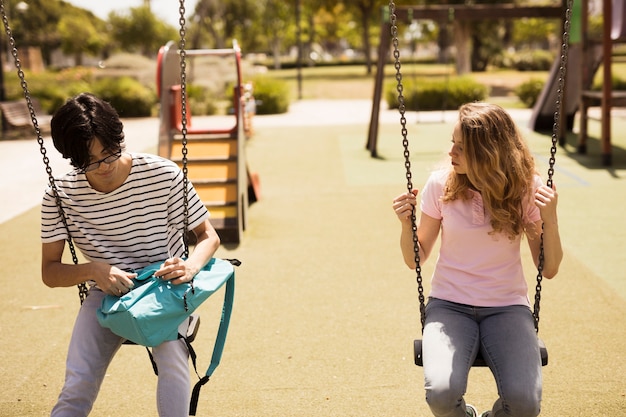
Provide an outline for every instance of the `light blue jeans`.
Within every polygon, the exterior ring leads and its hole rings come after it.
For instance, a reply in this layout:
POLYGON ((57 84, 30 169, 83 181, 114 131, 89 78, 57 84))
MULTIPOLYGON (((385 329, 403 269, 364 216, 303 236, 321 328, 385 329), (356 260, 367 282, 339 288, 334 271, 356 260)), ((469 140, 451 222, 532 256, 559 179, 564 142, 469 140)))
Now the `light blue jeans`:
POLYGON ((423 340, 423 368, 425 380, 426 400, 435 417, 465 417, 465 396, 470 368, 479 349, 494 375, 499 397, 493 406, 491 417, 535 417, 539 414, 542 390, 541 362, 537 336, 531 311, 527 306, 518 305, 502 307, 475 307, 431 298, 427 304, 423 340))
MULTIPOLYGON (((108 366, 124 340, 107 329, 100 326, 96 316, 96 311, 105 295, 100 289, 91 289, 80 309, 74 326, 67 357, 65 383, 58 400, 51 413, 51 417, 81 417, 89 414, 95 401, 108 366)), ((189 413, 190 381, 187 347, 182 339, 167 341, 152 349, 153 356, 158 369, 157 395, 157 407, 159 415, 163 417, 187 417, 189 413)), ((137 384, 130 374, 127 383, 130 388, 137 384)), ((148 357, 146 353, 146 366, 150 366, 148 357)), ((132 395, 129 399, 129 404, 132 404, 132 395)))

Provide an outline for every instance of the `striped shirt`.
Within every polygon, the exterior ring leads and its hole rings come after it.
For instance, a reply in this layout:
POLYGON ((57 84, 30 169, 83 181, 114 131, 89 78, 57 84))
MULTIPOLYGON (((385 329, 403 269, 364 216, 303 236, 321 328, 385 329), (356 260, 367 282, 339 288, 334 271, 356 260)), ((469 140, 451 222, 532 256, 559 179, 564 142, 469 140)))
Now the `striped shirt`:
MULTIPOLYGON (((124 270, 137 269, 166 259, 171 256, 182 256, 184 249, 181 231, 184 227, 184 200, 182 171, 175 163, 154 155, 132 153, 132 168, 126 181, 113 192, 103 193, 93 189, 84 174, 73 171, 54 181, 74 244, 87 260, 104 262, 124 270)), ((41 236, 43 244, 67 239, 68 235, 59 213, 52 188, 48 187, 43 198, 41 216, 41 236)), ((188 190, 188 226, 190 230, 199 225, 210 216, 189 181, 188 190)))

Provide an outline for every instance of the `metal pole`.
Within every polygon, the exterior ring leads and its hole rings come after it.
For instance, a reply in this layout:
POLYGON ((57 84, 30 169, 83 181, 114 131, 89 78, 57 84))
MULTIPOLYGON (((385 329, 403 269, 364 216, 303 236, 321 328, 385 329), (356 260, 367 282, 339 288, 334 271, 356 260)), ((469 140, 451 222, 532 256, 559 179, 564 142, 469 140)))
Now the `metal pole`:
POLYGON ((602 148, 602 162, 604 166, 608 166, 612 165, 611 150, 611 121, 612 77, 611 69, 612 61, 612 43, 611 34, 612 12, 612 0, 603 0, 603 82, 601 108, 602 132, 601 136, 602 148))
POLYGON ((6 94, 4 76, 4 65, 0 56, 0 101, 5 101, 6 99, 6 94))
POLYGON ((302 98, 302 53, 301 28, 301 0, 296 0, 296 12, 297 34, 297 49, 298 47, 297 56, 297 72, 298 94, 298 99, 301 100, 302 98))

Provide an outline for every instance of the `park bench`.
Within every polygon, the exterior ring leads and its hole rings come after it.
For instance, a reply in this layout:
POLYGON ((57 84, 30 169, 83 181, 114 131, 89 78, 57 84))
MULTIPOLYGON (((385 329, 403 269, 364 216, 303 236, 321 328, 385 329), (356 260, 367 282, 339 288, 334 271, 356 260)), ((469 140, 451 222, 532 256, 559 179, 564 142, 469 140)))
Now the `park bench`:
MULTIPOLYGON (((15 101, 8 101, 0 102, 0 109, 2 125, 2 135, 6 136, 13 133, 25 133, 26 129, 33 129, 33 126, 28 106, 25 100, 19 100, 15 101)), ((44 132, 50 129, 51 116, 44 113, 38 100, 32 99, 33 108, 35 112, 39 128, 44 132)))

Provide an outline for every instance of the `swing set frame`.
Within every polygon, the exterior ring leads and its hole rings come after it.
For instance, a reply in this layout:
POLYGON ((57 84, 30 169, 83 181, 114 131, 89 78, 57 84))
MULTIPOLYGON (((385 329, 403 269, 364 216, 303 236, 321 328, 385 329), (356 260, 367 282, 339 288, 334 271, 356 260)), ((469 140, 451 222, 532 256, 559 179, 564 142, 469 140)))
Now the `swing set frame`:
MULTIPOLYGON (((537 17, 563 20, 567 6, 567 0, 562 0, 562 4, 557 6, 521 6, 510 4, 484 4, 462 5, 456 4, 444 5, 394 6, 395 23, 402 22, 409 23, 415 19, 423 19, 432 20, 442 23, 460 21, 473 21, 487 19, 517 19, 527 17, 537 17)), ((391 14, 389 7, 382 7, 382 19, 378 52, 378 57, 369 127, 366 148, 374 159, 378 157, 377 146, 379 127, 380 104, 383 97, 383 85, 385 74, 385 67, 390 50, 392 30, 391 14)))

